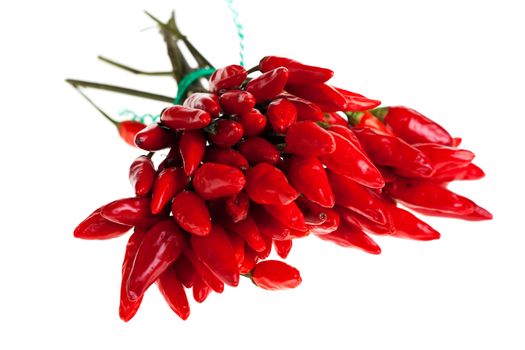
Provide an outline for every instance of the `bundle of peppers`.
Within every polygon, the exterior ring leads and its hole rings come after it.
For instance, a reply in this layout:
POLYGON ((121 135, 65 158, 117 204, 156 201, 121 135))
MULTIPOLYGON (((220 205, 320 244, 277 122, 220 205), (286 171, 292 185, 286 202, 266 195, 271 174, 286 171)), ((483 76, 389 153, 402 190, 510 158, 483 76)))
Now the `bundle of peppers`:
MULTIPOLYGON (((294 288, 302 282, 297 269, 281 261, 267 260, 273 248, 279 257, 286 260, 294 240, 311 236, 345 247, 357 248, 372 254, 380 254, 380 247, 370 235, 386 236, 426 241, 440 238, 440 233, 397 203, 421 214, 469 220, 491 220, 491 214, 472 201, 448 189, 447 185, 454 180, 475 180, 484 177, 483 171, 472 163, 475 154, 459 147, 461 139, 452 137, 443 127, 415 110, 401 106, 379 107, 380 101, 328 84, 333 72, 329 69, 306 65, 289 58, 265 56, 256 67, 247 70, 238 64, 216 69, 206 83, 198 80, 192 83, 182 104, 169 106, 161 112, 159 121, 147 126, 135 121, 115 122, 124 140, 147 153, 137 157, 130 166, 129 177, 135 195, 100 206, 74 230, 74 237, 91 240, 112 239, 133 231, 128 239, 123 263, 119 314, 126 322, 135 315, 148 288, 156 283, 169 306, 184 320, 191 314, 186 291, 191 290, 196 301, 202 303, 211 292, 222 293, 225 285, 237 286, 242 275, 259 287, 270 290, 294 288)), ((201 68, 211 66, 178 29, 173 18, 167 23, 158 22, 167 44, 176 79, 192 71, 178 47, 181 42, 188 47, 201 68)), ((80 81, 68 81, 78 88, 80 81)))

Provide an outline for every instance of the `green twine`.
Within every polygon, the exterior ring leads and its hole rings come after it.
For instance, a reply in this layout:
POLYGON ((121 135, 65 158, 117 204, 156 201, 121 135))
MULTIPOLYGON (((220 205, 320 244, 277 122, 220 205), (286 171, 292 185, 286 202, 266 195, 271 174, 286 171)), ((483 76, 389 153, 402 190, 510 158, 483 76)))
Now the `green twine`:
POLYGON ((235 8, 233 4, 233 0, 225 0, 231 13, 233 22, 236 28, 238 37, 239 37, 239 47, 240 49, 239 54, 240 62, 239 64, 244 67, 245 66, 244 57, 244 52, 245 48, 244 43, 245 36, 244 35, 244 28, 242 24, 240 23, 239 18, 239 14, 237 10, 235 8))
POLYGON ((178 85, 178 89, 177 94, 172 104, 180 104, 188 89, 195 81, 201 78, 206 76, 210 76, 215 70, 214 68, 211 68, 203 68, 195 70, 191 72, 185 76, 181 80, 178 85))

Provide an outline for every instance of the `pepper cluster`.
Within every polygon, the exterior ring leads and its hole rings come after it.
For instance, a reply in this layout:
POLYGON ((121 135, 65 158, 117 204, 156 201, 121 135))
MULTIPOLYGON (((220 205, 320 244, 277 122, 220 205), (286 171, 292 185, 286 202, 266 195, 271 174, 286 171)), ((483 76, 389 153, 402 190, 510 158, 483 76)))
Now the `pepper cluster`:
POLYGON ((471 220, 491 219, 491 214, 470 200, 447 189, 447 183, 456 180, 474 180, 484 176, 483 171, 472 163, 474 153, 458 148, 461 140, 453 137, 441 126, 414 110, 403 107, 378 107, 381 102, 325 83, 333 76, 332 70, 303 64, 288 58, 268 56, 249 72, 237 64, 218 69, 209 79, 209 91, 192 93, 182 104, 163 109, 159 122, 134 131, 134 145, 150 153, 138 157, 131 165, 129 175, 136 196, 113 201, 96 210, 75 229, 75 237, 86 239, 106 239, 118 237, 134 228, 127 245, 122 270, 120 317, 126 322, 134 316, 147 289, 155 282, 171 308, 184 320, 190 311, 185 289, 192 289, 194 300, 202 303, 211 291, 222 293, 225 285, 237 286, 241 275, 248 277, 259 287, 271 290, 297 287, 301 281, 298 270, 280 261, 267 260, 273 247, 279 256, 285 260, 291 250, 293 240, 311 235, 347 247, 353 247, 378 255, 381 249, 369 234, 421 240, 432 240, 441 237, 437 231, 407 210, 398 207, 397 202, 419 213, 471 220), (154 165, 154 153, 166 149, 170 150, 154 165), (253 78, 248 76, 257 71, 262 73, 253 78))

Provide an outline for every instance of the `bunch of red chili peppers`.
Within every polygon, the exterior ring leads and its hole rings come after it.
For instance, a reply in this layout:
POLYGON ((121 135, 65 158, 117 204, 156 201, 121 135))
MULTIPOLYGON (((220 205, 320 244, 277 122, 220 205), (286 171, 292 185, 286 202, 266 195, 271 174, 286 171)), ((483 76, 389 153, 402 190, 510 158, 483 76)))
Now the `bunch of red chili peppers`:
POLYGON ((328 84, 333 72, 328 69, 306 65, 288 58, 266 56, 249 72, 237 64, 217 69, 209 79, 206 90, 189 94, 182 105, 174 105, 163 110, 158 122, 146 126, 136 122, 119 123, 121 134, 126 141, 149 153, 137 157, 130 166, 129 178, 135 193, 131 198, 119 199, 98 208, 75 229, 75 237, 86 239, 111 239, 131 231, 123 263, 120 302, 120 317, 126 322, 134 316, 147 289, 155 283, 174 312, 185 320, 191 311, 185 291, 191 290, 196 301, 202 303, 211 292, 222 293, 225 285, 238 286, 241 275, 249 278, 257 286, 269 290, 293 288, 302 283, 298 270, 281 261, 267 260, 272 249, 284 260, 289 254, 294 240, 311 235, 344 247, 354 247, 373 254, 380 254, 380 247, 370 235, 387 236, 419 240, 432 240, 441 237, 438 232, 409 211, 397 206, 398 202, 417 213, 469 220, 491 220, 491 214, 472 201, 446 188, 451 181, 481 179, 485 173, 473 163, 474 153, 459 147, 461 140, 453 137, 440 125, 414 110, 402 106, 378 107, 380 102, 328 84))

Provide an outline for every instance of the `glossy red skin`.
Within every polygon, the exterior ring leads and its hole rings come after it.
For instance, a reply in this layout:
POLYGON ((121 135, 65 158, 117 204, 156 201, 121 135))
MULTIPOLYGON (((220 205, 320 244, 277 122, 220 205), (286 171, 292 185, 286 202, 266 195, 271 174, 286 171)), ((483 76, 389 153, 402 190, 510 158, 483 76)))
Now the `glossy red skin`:
POLYGON ((224 119, 220 119, 215 123, 214 128, 214 132, 208 134, 208 138, 212 143, 218 147, 223 148, 229 148, 239 142, 243 136, 244 132, 242 124, 238 122, 232 120, 224 119))
POLYGON ((131 226, 118 224, 105 218, 100 214, 102 207, 97 209, 79 224, 74 231, 74 237, 77 238, 89 240, 102 240, 115 238, 124 234, 130 230, 131 226))
POLYGON ((347 102, 346 106, 345 111, 364 111, 369 110, 375 108, 381 104, 381 101, 367 98, 365 96, 343 89, 335 87, 335 89, 345 97, 347 102))
POLYGON ((256 136, 262 133, 266 126, 267 122, 266 118, 260 111, 256 109, 251 110, 241 114, 237 116, 237 120, 241 123, 243 127, 244 135, 248 137, 256 136))
POLYGON ((238 267, 241 264, 244 259, 244 247, 245 243, 243 239, 238 235, 230 232, 229 230, 228 232, 228 236, 234 252, 235 258, 238 267))
POLYGON ((415 110, 401 106, 387 107, 389 108, 384 120, 386 125, 399 137, 410 144, 419 143, 435 143, 449 146, 453 146, 454 142, 450 134, 441 126, 415 110))
POLYGON ((151 212, 155 214, 160 213, 171 200, 176 195, 184 189, 190 180, 182 168, 166 168, 158 174, 153 187, 151 203, 151 212))
POLYGON ((445 217, 450 218, 454 218, 469 221, 478 221, 489 220, 493 219, 493 215, 485 209, 475 204, 474 203, 474 208, 472 212, 468 214, 441 213, 432 210, 418 209, 417 208, 417 212, 429 216, 445 217))
POLYGON ((317 121, 325 122, 325 117, 323 113, 319 107, 315 104, 309 101, 293 95, 288 93, 283 93, 278 96, 284 98, 293 103, 296 108, 297 112, 297 121, 304 121, 308 120, 316 122, 317 121))
POLYGON ((285 137, 286 146, 284 152, 305 156, 313 156, 333 153, 336 148, 335 140, 331 133, 325 130, 316 123, 312 121, 303 121, 293 124, 288 130, 285 137))
POLYGON ((287 82, 288 78, 288 71, 285 67, 280 67, 264 73, 260 76, 255 78, 248 82, 245 89, 252 94, 255 98, 257 103, 261 103, 272 99, 278 95, 282 92, 287 82))
POLYGON ((340 246, 345 247, 353 247, 358 248, 368 253, 373 254, 380 254, 381 250, 377 243, 370 237, 365 233, 357 227, 351 225, 343 221, 337 230, 329 234, 321 235, 317 236, 323 240, 324 240, 333 242, 340 246))
POLYGON ((200 109, 192 108, 179 105, 174 105, 163 110, 160 117, 160 122, 173 130, 194 130, 203 128, 210 124, 211 120, 210 114, 200 109))
POLYGON ((306 223, 308 228, 312 233, 317 234, 327 234, 332 232, 336 230, 339 226, 340 222, 340 218, 338 212, 332 208, 327 208, 323 207, 304 198, 299 197, 296 202, 303 213, 305 217, 306 223), (306 220, 308 218, 313 218, 318 220, 306 220))
POLYGON ((177 141, 176 135, 169 130, 161 126, 157 122, 149 125, 136 134, 134 141, 135 145, 139 148, 149 151, 157 151, 169 147, 177 141))
POLYGON ((199 277, 215 292, 221 294, 224 290, 224 283, 212 272, 208 266, 207 266, 197 258, 194 251, 187 244, 184 250, 184 254, 190 261, 194 267, 197 273, 197 277, 199 277))
POLYGON ((251 200, 259 204, 268 204, 285 205, 291 203, 297 198, 299 194, 289 183, 286 176, 282 171, 270 164, 266 163, 261 163, 247 171, 246 178, 246 191, 251 200))
POLYGON ((129 179, 131 184, 134 189, 137 196, 145 196, 151 191, 156 175, 155 167, 150 157, 144 156, 138 156, 131 165, 129 171, 129 179))
POLYGON ((323 83, 329 80, 333 76, 334 72, 330 69, 303 64, 292 59, 275 56, 266 56, 260 61, 259 66, 260 71, 264 73, 279 67, 283 67, 287 68, 289 74, 288 81, 291 84, 312 84, 323 83))
POLYGON ((336 209, 342 219, 348 223, 359 228, 364 231, 375 234, 382 235, 390 235, 396 232, 396 229, 394 224, 394 220, 392 217, 389 223, 382 225, 375 222, 351 210, 341 206, 337 206, 336 209))
POLYGON ((127 284, 127 294, 129 300, 136 300, 143 296, 145 292, 173 262, 175 262, 181 253, 184 246, 184 237, 178 226, 172 218, 168 218, 159 222, 148 231, 144 237, 142 243, 138 249, 127 284))
POLYGON ((131 146, 136 147, 135 142, 135 138, 136 134, 146 127, 146 125, 137 121, 129 120, 130 121, 125 121, 118 123, 117 128, 120 136, 125 142, 131 146))
POLYGON ((185 130, 180 139, 179 149, 183 164, 183 168, 186 175, 189 176, 193 175, 198 168, 200 164, 203 159, 206 147, 206 140, 201 130, 185 130))
POLYGON ((232 166, 244 171, 249 167, 248 161, 242 154, 235 150, 231 149, 223 149, 210 146, 206 148, 205 158, 205 162, 219 163, 222 164, 232 166))
POLYGON ((454 147, 428 143, 426 144, 415 144, 413 146, 424 153, 430 160, 436 172, 444 171, 455 168, 465 166, 471 162, 475 157, 474 153, 468 150, 458 149, 454 147))
POLYGON ((349 126, 335 125, 331 125, 327 127, 328 128, 326 129, 332 133, 336 133, 342 136, 349 141, 360 151, 364 154, 366 155, 357 137, 352 130, 347 127, 349 126))
POLYGON ((275 132, 279 134, 283 134, 290 126, 296 122, 297 118, 297 109, 293 103, 283 98, 279 98, 272 101, 268 106, 267 111, 267 115, 268 121, 275 132))
POLYGON ((167 168, 174 167, 181 167, 183 166, 183 162, 182 157, 180 153, 180 144, 179 140, 171 147, 169 152, 166 156, 164 160, 161 162, 157 168, 157 173, 159 173, 165 169, 167 168))
POLYGON ((315 103, 323 112, 329 112, 344 111, 346 108, 346 98, 334 88, 326 84, 304 84, 300 85, 296 84, 286 84, 286 91, 294 95, 315 103))
POLYGON ((415 216, 411 213, 394 205, 389 206, 392 219, 396 229, 392 236, 402 238, 426 241, 440 238, 440 233, 438 232, 429 225, 415 216))
POLYGON ((369 219, 379 224, 387 224, 390 220, 387 209, 383 201, 367 188, 352 180, 344 176, 328 171, 328 178, 335 196, 336 203, 351 210, 355 211, 369 219))
POLYGON ((226 198, 224 204, 225 209, 226 213, 230 219, 234 222, 238 222, 243 220, 247 218, 249 211, 249 201, 250 203, 249 196, 243 190, 237 194, 233 196, 226 198))
POLYGON ((367 111, 364 111, 360 113, 359 121, 357 124, 353 125, 358 128, 363 128, 368 127, 379 131, 389 135, 396 136, 392 131, 387 128, 385 124, 371 113, 367 111))
POLYGON ((336 144, 336 148, 334 152, 326 155, 319 156, 319 160, 330 170, 341 175, 348 177, 365 186, 372 188, 380 188, 384 187, 385 183, 380 172, 374 165, 370 159, 348 140, 341 135, 335 132, 331 132, 336 144))
POLYGON ((266 246, 263 238, 260 233, 255 221, 251 216, 247 216, 245 219, 236 223, 232 221, 227 218, 220 220, 224 227, 230 232, 232 232, 240 236, 246 243, 249 247, 258 252, 265 250, 266 246))
POLYGON ((303 157, 293 156, 290 161, 287 171, 287 176, 295 189, 311 201, 316 203, 324 207, 332 208, 335 203, 335 198, 332 191, 324 168, 322 163, 314 157, 303 157))
POLYGON ((238 90, 233 90, 222 93, 219 98, 219 101, 223 111, 227 114, 241 114, 246 113, 252 110, 256 104, 256 100, 254 96, 250 93, 246 91, 238 90))
POLYGON ((245 68, 239 65, 230 65, 223 68, 220 68, 215 71, 209 79, 209 85, 210 91, 214 92, 218 92, 222 90, 236 89, 246 80, 247 76, 247 72, 245 68))
POLYGON ((239 266, 240 273, 244 274, 248 274, 253 268, 256 264, 259 259, 254 251, 249 248, 249 247, 245 246, 244 259, 242 263, 239 266))
POLYGON ((370 128, 354 128, 353 130, 370 159, 376 164, 390 166, 417 174, 423 177, 429 177, 433 175, 434 169, 429 159, 424 153, 413 147, 397 137, 385 134, 370 128))
POLYGON ((238 148, 240 153, 248 160, 249 164, 254 165, 261 163, 267 163, 275 165, 279 162, 280 158, 280 153, 277 147, 267 140, 261 137, 251 137, 241 142, 238 148))
POLYGON ((295 268, 283 262, 274 260, 266 260, 256 264, 251 274, 252 281, 259 287, 268 290, 281 290, 295 288, 302 282, 299 271, 295 268))
POLYGON ((261 207, 252 207, 251 214, 255 221, 260 232, 262 236, 269 238, 273 240, 284 240, 290 238, 291 230, 280 222, 261 207))
POLYGON ((477 180, 483 178, 485 175, 484 171, 473 163, 466 164, 468 165, 440 171, 436 171, 436 172, 430 179, 434 181, 445 182, 449 182, 457 180, 477 180))
POLYGON ((191 288, 194 284, 197 277, 197 273, 194 267, 187 257, 182 253, 174 264, 177 274, 177 279, 187 288, 191 288))
POLYGON ((152 214, 150 210, 151 202, 150 198, 146 197, 133 197, 131 198, 126 198, 117 200, 110 203, 101 208, 100 214, 106 219, 122 225, 144 227, 149 227, 155 224, 159 220, 159 216, 152 214))
POLYGON ((237 168, 223 164, 207 162, 203 164, 197 171, 193 179, 193 185, 196 192, 205 200, 210 200, 225 197, 229 197, 238 193, 243 189, 246 184, 246 180, 242 172, 237 168))
POLYGON ((231 286, 237 286, 239 282, 239 270, 236 262, 235 255, 227 234, 223 228, 219 225, 214 223, 211 232, 206 236, 201 236, 191 235, 191 245, 196 256, 207 266, 225 283, 231 286))
POLYGON ((311 233, 318 235, 322 235, 331 233, 338 229, 340 224, 340 217, 338 213, 334 209, 330 208, 324 208, 324 214, 326 218, 323 222, 316 225, 307 225, 307 226, 311 233))
POLYGON ((128 299, 126 286, 133 266, 137 251, 142 242, 148 230, 144 229, 136 228, 134 232, 130 237, 126 246, 125 254, 122 267, 122 276, 120 293, 119 314, 120 317, 125 323, 132 319, 138 310, 142 301, 142 297, 132 301, 128 299))
POLYGON ((190 314, 190 309, 187 297, 182 283, 178 279, 175 267, 173 264, 164 271, 157 281, 158 288, 169 306, 182 320, 186 320, 190 314))
POLYGON ((193 287, 193 296, 195 301, 199 303, 200 303, 204 302, 211 292, 212 290, 203 280, 203 279, 199 277, 195 281, 195 283, 193 287))
POLYGON ((454 137, 453 139, 452 146, 454 147, 458 147, 462 142, 462 138, 458 137, 454 137))
POLYGON ((197 235, 207 235, 211 230, 211 222, 210 213, 203 199, 193 192, 185 190, 176 195, 173 200, 171 208, 174 218, 182 229, 190 233, 197 235))
POLYGON ((201 93, 197 92, 192 94, 184 101, 183 106, 202 110, 206 112, 213 118, 219 117, 221 110, 219 103, 218 95, 209 93, 201 93))
POLYGON ((264 209, 272 216, 280 222, 280 223, 293 230, 304 232, 308 231, 305 221, 304 216, 294 201, 290 203, 285 205, 263 205, 264 209))
POLYGON ((292 240, 284 240, 280 241, 278 240, 274 240, 273 243, 275 250, 279 257, 283 258, 281 259, 286 259, 288 256, 292 248, 293 242, 292 240))
POLYGON ((326 113, 325 114, 325 118, 324 122, 328 124, 329 125, 338 125, 343 127, 347 127, 348 123, 348 121, 337 113, 338 112, 328 112, 326 113))
MULTIPOLYGON (((263 260, 268 258, 271 253, 272 249, 272 240, 270 237, 264 236, 263 237, 263 238, 265 242, 265 248, 263 251, 259 252, 255 252, 256 256, 257 256, 258 260, 263 260)), ((247 247, 245 248, 249 249, 251 248, 247 247)))

